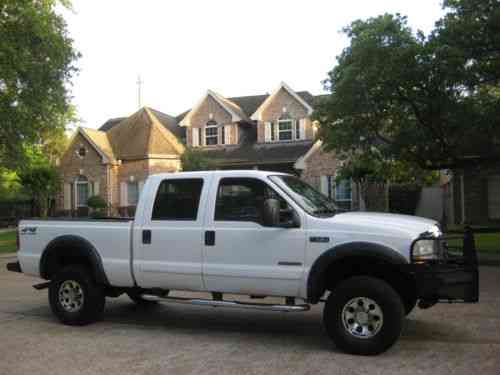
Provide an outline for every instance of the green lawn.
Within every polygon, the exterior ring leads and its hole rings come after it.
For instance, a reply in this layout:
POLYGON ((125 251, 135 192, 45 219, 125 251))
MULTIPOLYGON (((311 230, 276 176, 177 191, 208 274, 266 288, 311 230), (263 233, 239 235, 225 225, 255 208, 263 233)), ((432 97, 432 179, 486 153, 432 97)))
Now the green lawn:
POLYGON ((13 231, 5 232, 0 233, 0 253, 6 253, 15 252, 16 250, 16 233, 14 229, 13 231))
MULTIPOLYGON (((476 248, 478 252, 489 253, 495 253, 500 254, 500 233, 476 233, 475 236, 475 240, 476 248)), ((450 240, 449 243, 452 246, 461 246, 462 244, 460 240, 450 240)))

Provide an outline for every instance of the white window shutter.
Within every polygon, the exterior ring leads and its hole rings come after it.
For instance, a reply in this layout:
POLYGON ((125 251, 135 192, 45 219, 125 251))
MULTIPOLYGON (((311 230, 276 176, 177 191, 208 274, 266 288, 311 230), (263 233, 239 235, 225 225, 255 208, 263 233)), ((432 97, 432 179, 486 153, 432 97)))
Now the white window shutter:
POLYGON ((329 180, 328 182, 329 176, 326 176, 324 175, 320 177, 320 186, 321 194, 322 192, 325 196, 330 197, 329 190, 329 180))
POLYGON ((139 196, 140 198, 140 195, 143 189, 145 181, 141 180, 138 184, 139 196))
POLYGON ((120 205, 123 207, 128 206, 127 193, 127 183, 125 182, 121 182, 120 187, 120 205))
POLYGON ((201 144, 202 146, 206 146, 206 128, 204 127, 199 130, 202 132, 202 140, 201 144))
POLYGON ((271 140, 271 124, 270 122, 266 122, 265 125, 265 142, 270 142, 271 140))
POLYGON ((303 140, 304 139, 306 138, 306 120, 304 119, 300 119, 299 126, 299 139, 303 140))
POLYGON ((192 146, 194 147, 198 147, 199 145, 199 128, 192 128, 192 146))
POLYGON ((230 125, 225 125, 224 128, 224 144, 231 144, 231 130, 232 126, 230 125))
POLYGON ((64 197, 64 209, 66 210, 70 210, 71 208, 71 194, 72 184, 68 183, 65 183, 64 186, 64 193, 63 191, 64 197))
POLYGON ((95 195, 99 195, 99 183, 98 181, 94 181, 93 184, 93 193, 91 194, 95 195))

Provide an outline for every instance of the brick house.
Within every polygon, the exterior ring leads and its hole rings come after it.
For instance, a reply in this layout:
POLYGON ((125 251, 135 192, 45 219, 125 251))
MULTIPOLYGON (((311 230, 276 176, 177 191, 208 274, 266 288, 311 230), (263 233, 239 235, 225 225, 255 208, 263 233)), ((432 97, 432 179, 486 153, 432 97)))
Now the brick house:
POLYGON ((306 91, 295 91, 283 82, 272 94, 226 98, 210 90, 189 110, 176 117, 148 108, 143 108, 129 117, 109 120, 97 130, 79 128, 62 158, 60 165, 64 185, 58 200, 58 208, 67 212, 86 211, 86 201, 90 195, 100 195, 109 203, 111 214, 132 215, 143 184, 148 175, 161 172, 172 172, 181 170, 180 158, 186 147, 199 149, 221 169, 262 169, 295 173, 335 200, 341 206, 348 209, 359 209, 362 205, 355 187, 350 181, 335 183, 335 174, 339 164, 334 153, 324 152, 320 141, 315 139, 317 127, 310 118, 317 98, 306 91))

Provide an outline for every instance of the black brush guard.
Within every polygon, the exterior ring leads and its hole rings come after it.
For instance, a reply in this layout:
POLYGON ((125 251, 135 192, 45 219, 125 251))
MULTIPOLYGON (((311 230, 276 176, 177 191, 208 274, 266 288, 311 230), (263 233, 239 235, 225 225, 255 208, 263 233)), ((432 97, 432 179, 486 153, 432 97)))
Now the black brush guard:
MULTIPOLYGON (((430 306, 437 302, 453 302, 476 303, 479 299, 479 278, 477 254, 475 247, 474 234, 470 228, 466 228, 463 237, 456 237, 447 236, 440 239, 440 244, 442 255, 442 259, 411 264, 411 267, 415 277, 417 289, 417 295, 421 302, 421 306, 430 306), (461 239, 463 247, 449 246, 447 241, 461 239)), ((417 240, 430 239, 427 237, 422 237, 417 240)))

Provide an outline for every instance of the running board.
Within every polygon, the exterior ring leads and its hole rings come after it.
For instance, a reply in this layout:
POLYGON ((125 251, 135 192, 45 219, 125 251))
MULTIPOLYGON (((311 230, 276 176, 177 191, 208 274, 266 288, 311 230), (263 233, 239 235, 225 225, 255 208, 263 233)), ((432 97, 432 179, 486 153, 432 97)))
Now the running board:
POLYGON ((150 294, 142 294, 141 297, 149 301, 171 302, 176 303, 188 304, 202 306, 222 307, 235 308, 250 309, 287 312, 301 312, 310 310, 310 305, 306 304, 296 305, 270 304, 245 302, 220 300, 196 299, 177 297, 162 297, 150 294))

